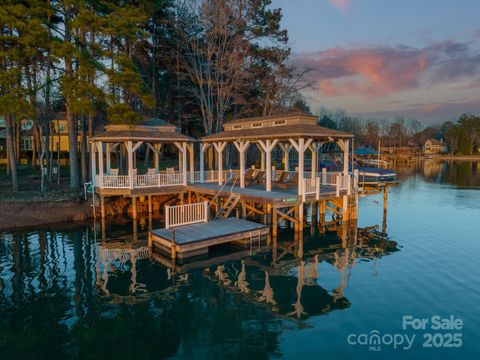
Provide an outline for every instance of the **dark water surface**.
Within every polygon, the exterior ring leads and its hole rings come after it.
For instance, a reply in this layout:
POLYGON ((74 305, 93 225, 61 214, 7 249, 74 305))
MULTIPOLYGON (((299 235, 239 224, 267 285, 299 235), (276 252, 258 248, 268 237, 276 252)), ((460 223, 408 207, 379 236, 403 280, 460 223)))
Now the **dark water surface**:
POLYGON ((131 223, 109 225, 103 242, 99 224, 43 230, 18 231, 0 234, 0 359, 55 359, 78 358, 111 359, 174 358, 263 358, 274 357, 297 358, 443 358, 474 359, 480 352, 480 163, 431 163, 419 168, 400 171, 401 184, 389 190, 387 215, 383 210, 383 193, 360 198, 358 227, 331 229, 323 234, 311 235, 306 229, 303 239, 296 239, 288 230, 282 233, 276 249, 253 240, 251 244, 217 249, 208 257, 191 264, 177 264, 172 271, 170 260, 158 257, 150 259, 144 246, 148 224, 141 220, 137 226, 137 241, 133 240, 131 223), (444 319, 453 316, 463 321, 462 330, 431 330, 431 317, 436 315, 444 319), (402 329, 402 316, 430 319, 425 330, 402 329), (393 348, 388 339, 415 335, 411 349, 393 348), (359 334, 380 335, 382 343, 366 345, 349 344, 348 339, 361 342, 359 334), (435 337, 433 347, 423 348, 425 332, 435 337), (460 347, 443 347, 454 344, 448 337, 455 332, 462 342, 460 347))

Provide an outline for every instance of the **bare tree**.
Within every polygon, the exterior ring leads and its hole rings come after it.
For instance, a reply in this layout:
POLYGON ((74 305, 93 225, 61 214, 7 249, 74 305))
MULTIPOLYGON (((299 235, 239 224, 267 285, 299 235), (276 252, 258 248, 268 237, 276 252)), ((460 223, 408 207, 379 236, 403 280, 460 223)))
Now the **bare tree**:
POLYGON ((181 74, 177 75, 183 78, 187 91, 194 98, 201 112, 204 131, 208 134, 221 130, 226 113, 232 105, 236 91, 242 82, 245 55, 248 45, 243 38, 240 30, 242 26, 242 10, 238 1, 228 0, 204 0, 199 4, 193 0, 185 0, 178 4, 177 11, 178 19, 177 44, 176 48, 181 65, 181 74))

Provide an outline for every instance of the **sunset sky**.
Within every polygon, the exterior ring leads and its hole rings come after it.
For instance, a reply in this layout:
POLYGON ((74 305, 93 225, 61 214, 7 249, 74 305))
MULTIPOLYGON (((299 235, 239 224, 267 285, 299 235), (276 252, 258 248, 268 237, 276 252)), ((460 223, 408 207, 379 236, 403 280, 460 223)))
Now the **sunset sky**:
POLYGON ((344 109, 353 114, 390 117, 397 115, 412 116, 426 124, 436 123, 457 118, 463 112, 480 113, 480 0, 273 0, 273 5, 283 9, 283 26, 289 30, 290 44, 294 53, 293 61, 299 68, 309 68, 309 78, 315 87, 304 94, 314 112, 323 107, 344 109))

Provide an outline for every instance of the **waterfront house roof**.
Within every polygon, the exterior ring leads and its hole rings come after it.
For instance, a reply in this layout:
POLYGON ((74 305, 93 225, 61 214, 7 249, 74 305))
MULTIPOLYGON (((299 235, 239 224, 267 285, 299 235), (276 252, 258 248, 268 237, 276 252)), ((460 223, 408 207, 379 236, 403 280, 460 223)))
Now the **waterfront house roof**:
POLYGON ((425 142, 429 142, 433 145, 437 145, 441 146, 444 145, 441 141, 433 138, 429 139, 425 142))
POLYGON ((175 126, 163 120, 156 118, 142 120, 139 124, 133 125, 106 125, 104 130, 91 138, 90 141, 97 141, 112 142, 133 140, 136 141, 167 142, 191 142, 196 141, 195 139, 180 133, 175 126))
POLYGON ((240 139, 253 141, 267 139, 273 139, 284 140, 302 138, 335 139, 342 138, 352 138, 353 134, 323 127, 317 125, 317 117, 302 113, 292 113, 286 114, 262 117, 247 118, 231 121, 224 124, 224 131, 211 135, 206 136, 201 139, 205 142, 224 141, 231 141, 240 139))

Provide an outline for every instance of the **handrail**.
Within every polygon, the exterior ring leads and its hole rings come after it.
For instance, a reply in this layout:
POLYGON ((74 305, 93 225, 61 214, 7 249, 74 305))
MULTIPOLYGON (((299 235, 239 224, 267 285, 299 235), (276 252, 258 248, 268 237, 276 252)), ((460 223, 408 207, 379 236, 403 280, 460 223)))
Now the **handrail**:
MULTIPOLYGON (((228 182, 229 181, 233 178, 233 172, 230 176, 224 183, 217 192, 213 199, 210 202, 210 204, 214 204, 214 202, 219 195, 219 194, 228 182)), ((233 191, 233 187, 232 185, 231 192, 233 191)))
POLYGON ((204 202, 198 203, 189 204, 173 206, 165 205, 165 225, 166 229, 172 228, 178 226, 200 223, 204 223, 208 221, 208 213, 209 205, 207 201, 202 201, 204 202))

